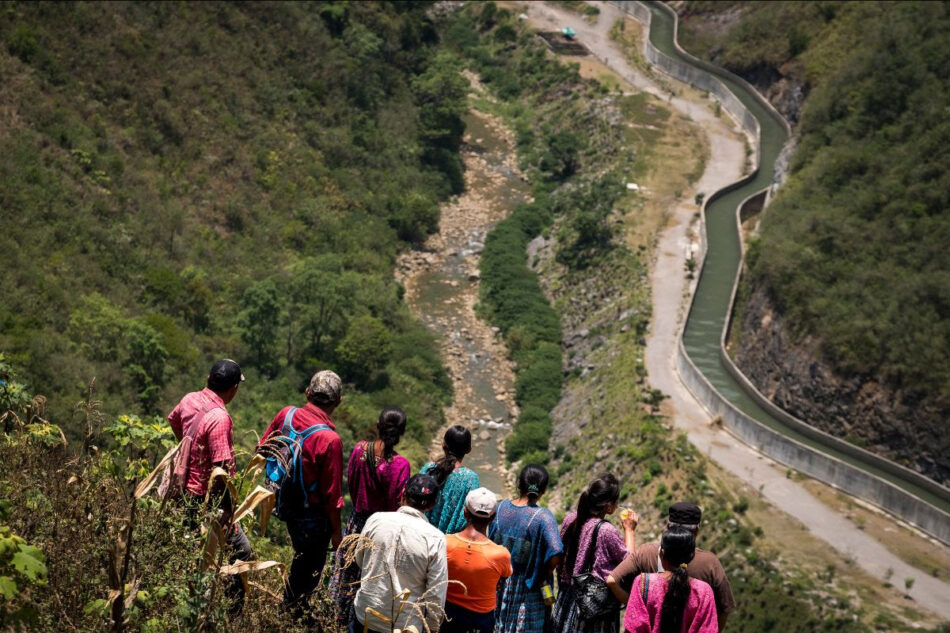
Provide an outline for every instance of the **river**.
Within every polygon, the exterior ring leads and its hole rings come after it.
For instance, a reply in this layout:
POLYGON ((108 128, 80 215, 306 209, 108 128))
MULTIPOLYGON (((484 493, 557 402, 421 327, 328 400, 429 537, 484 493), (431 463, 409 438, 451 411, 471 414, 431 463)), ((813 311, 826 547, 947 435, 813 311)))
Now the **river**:
MULTIPOLYGON (((511 480, 504 460, 503 443, 518 413, 514 398, 514 372, 498 330, 476 316, 479 283, 478 266, 485 238, 489 230, 520 203, 529 199, 529 187, 517 168, 513 134, 495 117, 472 109, 466 117, 466 132, 461 154, 465 168, 465 192, 442 206, 439 232, 428 239, 423 249, 404 254, 397 265, 397 278, 405 287, 408 307, 438 336, 443 361, 453 381, 454 399, 445 412, 447 425, 462 424, 473 432, 473 451, 463 462, 478 473, 482 485, 506 498, 511 480)), ((441 455, 441 430, 433 441, 430 458, 441 455)))

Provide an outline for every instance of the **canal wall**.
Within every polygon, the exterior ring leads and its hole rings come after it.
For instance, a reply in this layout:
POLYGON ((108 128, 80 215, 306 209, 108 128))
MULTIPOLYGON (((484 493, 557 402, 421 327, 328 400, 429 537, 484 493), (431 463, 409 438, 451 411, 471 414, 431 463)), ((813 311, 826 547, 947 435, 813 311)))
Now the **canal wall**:
MULTIPOLYGON (((707 410, 721 417, 726 428, 744 442, 783 464, 881 508, 945 543, 950 545, 950 514, 891 483, 850 464, 783 435, 739 410, 721 395, 690 359, 680 331, 675 367, 682 381, 707 410)), ((754 140, 755 168, 751 174, 711 195, 704 203, 699 258, 702 262, 706 253, 705 212, 709 205, 727 193, 749 184, 757 176, 761 154, 759 121, 719 78, 726 71, 691 56, 679 47, 676 37, 678 20, 670 8, 659 5, 673 15, 673 46, 689 63, 672 58, 656 48, 647 36, 644 43, 644 54, 649 61, 666 74, 714 95, 726 110, 754 140)), ((909 481, 944 500, 950 500, 950 490, 916 472, 827 434, 788 414, 758 391, 732 361, 724 347, 740 278, 737 273, 732 289, 728 315, 719 340, 719 355, 724 368, 756 402, 775 418, 819 444, 831 447, 854 459, 871 464, 895 477, 909 481)), ((651 10, 641 2, 630 1, 611 2, 645 25, 648 35, 652 19, 651 10)), ((746 205, 763 205, 762 196, 771 197, 770 187, 753 193, 736 208, 738 232, 746 205)), ((741 84, 789 131, 789 125, 753 87, 740 78, 729 77, 741 84)))

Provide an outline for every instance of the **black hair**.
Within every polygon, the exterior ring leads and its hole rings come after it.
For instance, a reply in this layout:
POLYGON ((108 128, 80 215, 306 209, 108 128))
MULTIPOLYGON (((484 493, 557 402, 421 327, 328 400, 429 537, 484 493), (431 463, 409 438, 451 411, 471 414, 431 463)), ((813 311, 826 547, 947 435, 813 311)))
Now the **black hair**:
MULTIPOLYGON (((390 460, 395 453, 394 447, 399 441, 406 429, 406 413, 398 407, 390 407, 385 409, 380 413, 377 423, 377 436, 383 443, 383 459, 390 460)), ((370 476, 376 489, 382 489, 376 467, 375 441, 369 441, 367 449, 367 454, 370 476)))
MULTIPOLYGON (((603 517, 609 505, 619 501, 620 487, 618 480, 611 474, 607 473, 593 480, 581 495, 577 507, 577 516, 566 532, 563 541, 566 554, 566 567, 568 575, 572 575, 578 552, 581 532, 585 523, 592 517, 603 517)), ((592 542, 592 547, 597 547, 592 542)))
POLYGON ((221 359, 212 366, 207 377, 206 386, 215 393, 222 394, 230 389, 244 380, 240 367, 236 362, 230 359, 221 359))
POLYGON ((519 475, 518 482, 518 488, 521 495, 527 497, 530 503, 536 501, 539 497, 545 493, 549 482, 549 475, 546 469, 541 465, 529 464, 524 467, 519 475))
POLYGON ((321 408, 325 408, 329 406, 338 404, 342 399, 338 399, 332 402, 326 394, 317 392, 307 391, 305 392, 307 401, 321 408))
POLYGON ((685 609, 690 593, 690 586, 686 565, 692 560, 695 553, 695 537, 691 531, 680 526, 672 526, 663 533, 661 540, 661 552, 663 559, 672 566, 670 579, 667 591, 662 604, 660 615, 660 633, 677 633, 681 631, 685 609))
POLYGON ((440 489, 434 477, 427 474, 419 473, 410 478, 406 485, 405 492, 405 497, 408 505, 418 510, 426 510, 434 506, 438 499, 440 493, 440 489))
POLYGON ((466 508, 463 508, 463 515, 467 522, 475 526, 480 531, 485 532, 493 520, 494 518, 494 514, 489 517, 482 517, 476 515, 466 508))
POLYGON ((448 477, 454 470, 457 463, 467 454, 471 451, 472 441, 471 431, 460 425, 454 425, 446 430, 443 438, 444 450, 444 456, 427 472, 437 480, 439 487, 443 486, 448 477))
MULTIPOLYGON (((377 423, 377 435, 378 439, 382 440, 384 446, 382 458, 387 459, 392 458, 395 453, 394 448, 399 441, 406 430, 407 422, 406 414, 401 408, 395 407, 390 407, 381 411, 377 423)), ((369 450, 369 456, 374 464, 375 462, 374 446, 375 442, 371 442, 369 450)))

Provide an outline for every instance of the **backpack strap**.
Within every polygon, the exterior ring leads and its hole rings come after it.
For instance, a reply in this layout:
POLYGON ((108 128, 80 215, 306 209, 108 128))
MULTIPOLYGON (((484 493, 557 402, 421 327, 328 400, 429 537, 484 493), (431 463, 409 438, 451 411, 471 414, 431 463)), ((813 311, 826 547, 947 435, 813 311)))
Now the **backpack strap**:
POLYGON ((290 407, 286 413, 281 428, 281 434, 288 436, 293 432, 292 420, 297 407, 290 407))
POLYGON ((310 495, 315 489, 320 481, 314 481, 308 488, 304 482, 301 455, 303 442, 312 435, 318 432, 326 430, 332 430, 330 426, 322 423, 318 423, 298 432, 291 429, 292 436, 290 435, 294 442, 299 442, 299 446, 294 455, 294 462, 293 466, 294 474, 304 494, 303 499, 304 508, 308 509, 310 505, 310 495))
POLYGON ((641 598, 644 605, 646 605, 648 596, 649 585, 649 581, 651 574, 645 573, 641 573, 640 577, 641 581, 641 598))
MULTIPOLYGON (((588 551, 586 552, 584 565, 582 569, 582 573, 591 573, 592 571, 597 544, 597 539, 600 528, 605 522, 604 520, 600 520, 597 525, 596 525, 588 547, 588 551)), ((580 536, 578 533, 578 540, 580 536)))

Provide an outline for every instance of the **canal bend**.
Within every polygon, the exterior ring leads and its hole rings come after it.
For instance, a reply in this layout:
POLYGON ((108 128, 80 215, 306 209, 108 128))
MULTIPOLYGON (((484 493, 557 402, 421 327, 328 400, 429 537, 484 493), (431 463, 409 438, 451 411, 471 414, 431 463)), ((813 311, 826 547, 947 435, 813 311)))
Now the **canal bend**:
MULTIPOLYGON (((950 512, 950 502, 911 481, 885 471, 874 465, 804 435, 772 415, 757 403, 727 369, 721 357, 722 335, 731 311, 732 293, 742 261, 742 249, 737 222, 737 209, 745 199, 768 188, 772 183, 776 159, 788 138, 787 126, 776 112, 761 102, 746 84, 725 73, 715 75, 745 106, 760 124, 759 153, 759 167, 754 176, 742 185, 712 196, 705 208, 705 225, 708 248, 683 334, 683 342, 688 356, 711 384, 725 399, 745 414, 787 437, 849 464, 890 483, 945 512, 950 512)), ((671 11, 652 2, 647 4, 651 14, 649 41, 660 51, 701 71, 706 71, 674 46, 675 18, 671 11)))

